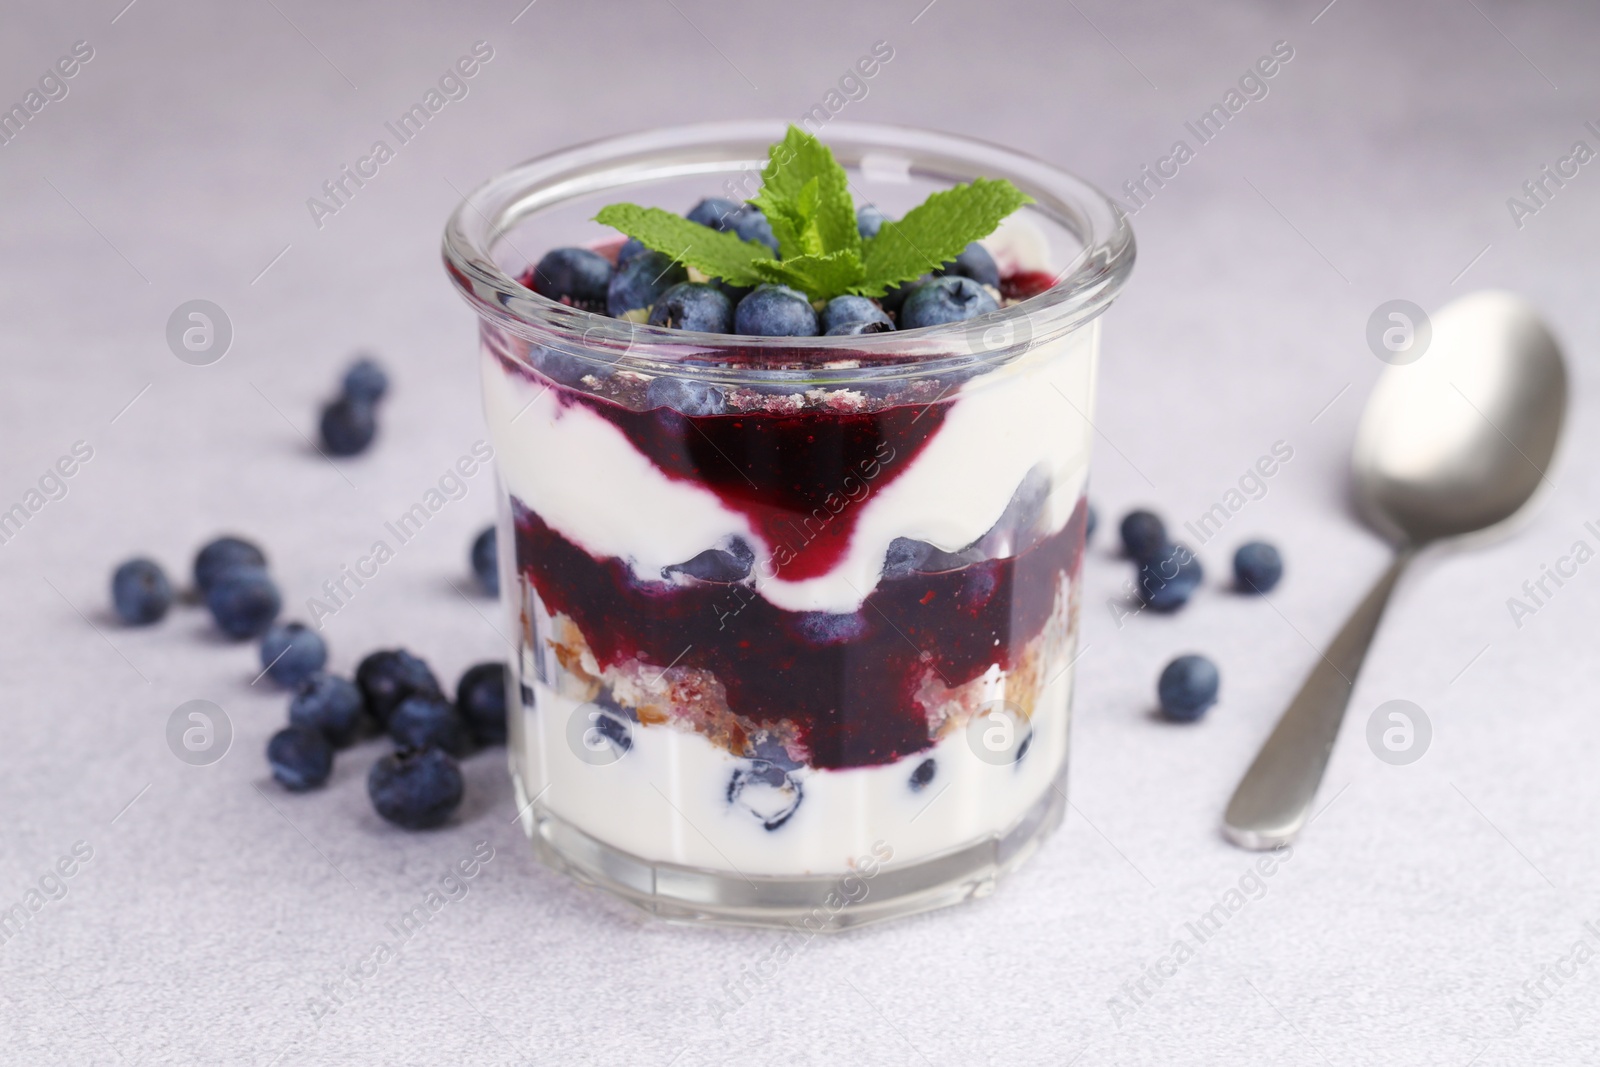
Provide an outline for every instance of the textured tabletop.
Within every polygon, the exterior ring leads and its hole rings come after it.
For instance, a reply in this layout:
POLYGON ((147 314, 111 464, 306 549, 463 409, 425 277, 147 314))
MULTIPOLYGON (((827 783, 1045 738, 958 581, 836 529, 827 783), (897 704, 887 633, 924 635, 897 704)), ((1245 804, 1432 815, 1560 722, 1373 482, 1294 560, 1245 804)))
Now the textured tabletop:
MULTIPOLYGON (((1594 644, 1600 589, 1595 343, 1600 331, 1593 242, 1600 222, 1600 13, 1578 2, 978 3, 963 0, 765 5, 659 0, 629 4, 115 0, 26 6, 13 0, 0 18, 0 106, 28 111, 0 137, 0 509, 24 508, 0 545, 0 911, 22 905, 28 918, 0 941, 0 1060, 10 1063, 1068 1064, 1557 1064, 1600 1060, 1600 775, 1594 644), (778 934, 649 925, 535 865, 519 829, 501 751, 467 762, 468 800, 448 829, 406 835, 373 814, 362 783, 378 744, 341 755, 328 789, 290 796, 272 782, 261 753, 287 702, 257 676, 254 647, 224 642, 193 606, 144 631, 118 627, 107 609, 107 574, 121 558, 147 552, 181 575, 200 542, 227 529, 264 543, 293 615, 486 436, 475 382, 474 323, 440 270, 438 234, 462 191, 519 159, 599 136, 688 121, 804 113, 935 127, 1015 146, 1117 191, 1135 181, 1139 264, 1106 321, 1093 490, 1103 523, 1088 559, 1067 821, 1032 861, 985 901, 903 922, 781 946, 778 934), (1310 828, 1268 876, 1218 834, 1221 807, 1276 716, 1387 555, 1346 505, 1347 452, 1363 398, 1382 366, 1364 340, 1373 309, 1395 298, 1430 308, 1479 287, 1510 287, 1537 303, 1566 347, 1574 382, 1568 432, 1533 521, 1489 547, 1425 558, 1402 585, 1359 683, 1310 828), (1111 522, 1131 505, 1152 504, 1181 527, 1223 501, 1231 516, 1199 549, 1212 580, 1181 615, 1116 618, 1128 566, 1111 550, 1111 522), (396 382, 372 453, 331 464, 311 450, 316 408, 355 347, 380 352, 396 382), (323 191, 479 41, 492 57, 359 187, 331 202, 323 191), (1153 717, 1155 675, 1173 654, 1191 649, 1220 663, 1223 699, 1198 726, 1172 727, 1153 717), (227 357, 206 367, 180 363, 166 342, 168 316, 194 298, 217 303, 233 328, 227 357), (207 767, 175 759, 165 733, 173 709, 196 698, 227 710, 232 748, 207 767), (1433 739, 1409 766, 1380 761, 1364 739, 1369 714, 1393 698, 1424 708, 1433 739), (1282 546, 1288 577, 1267 602, 1231 595, 1220 581, 1236 544, 1261 535, 1282 546), (894 54, 868 82, 840 81, 881 40, 894 54), (1275 446, 1291 456, 1259 484, 1247 475, 1275 446), (421 926, 404 918, 434 890, 445 898, 421 926), (443 879, 477 856, 472 879, 443 879)), ((379 646, 412 646, 448 676, 505 650, 498 605, 468 593, 467 541, 493 513, 492 479, 476 476, 326 624, 335 670, 379 646)))

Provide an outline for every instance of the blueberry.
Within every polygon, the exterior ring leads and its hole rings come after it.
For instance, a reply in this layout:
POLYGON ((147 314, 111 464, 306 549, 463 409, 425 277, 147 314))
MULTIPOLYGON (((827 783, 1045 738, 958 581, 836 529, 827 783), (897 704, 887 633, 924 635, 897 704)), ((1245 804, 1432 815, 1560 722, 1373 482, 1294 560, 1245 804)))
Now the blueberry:
POLYGON ((287 686, 297 685, 322 668, 327 661, 327 647, 320 635, 299 622, 275 623, 266 630, 260 645, 260 659, 265 673, 278 683, 287 686))
POLYGON ((926 542, 897 536, 890 544, 887 551, 883 571, 883 579, 901 578, 919 572, 933 553, 937 551, 936 547, 926 542))
POLYGON ((1283 567, 1281 556, 1276 548, 1269 544, 1257 541, 1244 544, 1236 552, 1233 563, 1236 582, 1241 591, 1262 594, 1269 592, 1276 586, 1282 577, 1283 567))
POLYGON ((1203 569, 1199 561, 1187 547, 1180 543, 1173 543, 1161 552, 1141 564, 1138 573, 1138 595, 1153 610, 1164 613, 1175 611, 1185 605, 1203 579, 1203 569))
POLYGON ((581 385, 586 377, 592 376, 600 380, 608 378, 614 371, 613 367, 556 350, 540 348, 534 355, 534 364, 540 372, 558 384, 575 387, 581 385))
POLYGON ((771 284, 763 284, 758 286, 737 305, 734 318, 734 333, 755 336, 812 336, 818 334, 818 322, 816 313, 804 294, 786 286, 771 284))
POLYGON ((344 376, 342 383, 342 392, 345 397, 371 404, 375 403, 385 395, 388 387, 387 375, 376 361, 369 357, 361 357, 351 364, 344 376))
POLYGON ((619 248, 616 261, 619 268, 636 256, 650 250, 647 246, 636 238, 628 238, 619 248))
POLYGON ((732 229, 732 219, 739 211, 742 205, 730 199, 718 197, 704 198, 694 205, 685 215, 688 220, 722 232, 732 229))
POLYGON ((331 771, 333 762, 333 749, 328 740, 318 731, 290 725, 272 736, 267 747, 267 756, 274 778, 287 789, 298 792, 318 787, 325 783, 331 771))
POLYGON ((319 731, 335 748, 342 748, 352 743, 361 731, 365 707, 361 691, 352 681, 319 670, 301 682, 289 706, 289 721, 292 726, 319 731))
POLYGON ((877 236, 883 225, 888 220, 878 208, 870 204, 859 207, 856 214, 858 232, 862 238, 871 238, 877 236))
POLYGON ((920 792, 932 781, 935 776, 937 768, 936 762, 932 757, 922 761, 915 769, 910 778, 910 786, 912 790, 920 792))
POLYGON ((684 282, 672 287, 661 294, 654 305, 648 318, 649 325, 700 332, 729 333, 734 320, 733 305, 729 298, 714 285, 706 283, 684 282))
POLYGON ((1136 508, 1122 519, 1120 526, 1120 536, 1127 556, 1136 561, 1144 561, 1160 553, 1168 544, 1167 532, 1163 521, 1151 511, 1136 508))
POLYGON ((1216 702, 1219 688, 1219 673, 1215 664, 1204 656, 1189 654, 1180 656, 1169 663, 1161 673, 1158 683, 1158 694, 1162 713, 1173 721, 1190 722, 1198 719, 1216 702))
POLYGON ((632 733, 627 716, 618 709, 598 707, 592 718, 592 728, 615 747, 619 753, 626 753, 632 749, 632 733))
POLYGON ((863 613, 833 613, 817 611, 799 613, 794 625, 805 640, 813 644, 826 646, 847 644, 861 637, 867 631, 867 620, 863 613))
POLYGON ((727 549, 717 548, 705 550, 686 562, 665 567, 662 572, 664 578, 680 574, 706 582, 731 583, 741 581, 749 576, 754 563, 754 551, 742 539, 734 538, 727 549))
POLYGON ((407 697, 417 693, 442 693, 437 679, 425 662, 403 649, 377 651, 368 655, 357 668, 356 681, 364 696, 368 710, 381 725, 385 725, 394 709, 407 697))
POLYGON ((883 321, 862 322, 858 321, 843 323, 826 331, 824 336, 850 336, 876 334, 893 331, 894 327, 891 322, 883 321))
POLYGON ((470 739, 466 725, 449 699, 438 693, 415 693, 403 699, 394 709, 386 723, 387 731, 401 748, 437 747, 459 758, 470 750, 470 739))
POLYGON ((460 678, 456 692, 456 708, 476 742, 481 745, 504 744, 507 739, 506 667, 498 662, 487 662, 473 665, 460 678))
POLYGON ((982 285, 998 289, 1000 284, 1000 273, 997 265, 991 254, 979 242, 970 242, 955 260, 943 264, 940 273, 947 276, 964 276, 982 285))
POLYGON ((715 415, 723 413, 726 406, 725 395, 721 389, 700 381, 670 377, 658 377, 651 380, 646 392, 646 403, 651 407, 666 407, 686 415, 697 416, 715 415))
POLYGON ((998 309, 998 303, 981 285, 969 278, 957 275, 936 278, 906 296, 900 312, 900 324, 906 330, 966 320, 998 309))
POLYGON ((551 299, 590 309, 603 309, 606 303, 607 290, 614 268, 606 258, 591 250, 565 246, 548 252, 532 270, 531 287, 536 292, 551 299))
POLYGON ((319 424, 320 434, 324 450, 331 455, 344 457, 362 453, 371 443, 377 431, 376 410, 371 403, 345 395, 323 406, 319 424))
POLYGON ((167 613, 173 598, 171 586, 161 567, 150 559, 136 558, 120 564, 114 572, 111 585, 113 605, 120 619, 130 625, 146 625, 160 620, 167 613))
POLYGON ((276 617, 281 607, 281 599, 278 589, 264 569, 246 565, 238 565, 223 572, 214 578, 206 595, 208 607, 218 627, 228 636, 238 639, 254 637, 263 633, 276 617))
POLYGON ((685 216, 689 220, 722 232, 732 231, 743 240, 762 243, 777 253, 778 245, 769 222, 761 211, 753 205, 739 203, 725 198, 715 197, 701 200, 685 216))
POLYGON ((854 295, 841 295, 830 300, 825 306, 821 316, 821 328, 827 333, 831 333, 840 326, 857 323, 879 323, 893 329, 888 315, 872 299, 854 295))
POLYGON ((490 596, 499 596, 499 575, 497 561, 497 541, 496 526, 490 525, 484 529, 475 537, 470 549, 470 562, 473 573, 481 589, 490 596))
POLYGON ((735 770, 727 786, 726 797, 729 805, 738 805, 762 822, 763 827, 770 832, 778 829, 785 824, 798 808, 803 798, 802 786, 788 771, 765 760, 757 759, 735 770))
POLYGON ((369 796, 377 813, 388 821, 409 829, 431 828, 442 824, 460 804, 464 790, 464 782, 459 766, 451 756, 438 749, 402 750, 381 758, 375 762, 368 776, 367 785, 369 796))
POLYGON ((606 309, 608 314, 619 317, 630 311, 649 307, 654 304, 661 294, 672 286, 688 280, 688 273, 685 267, 664 253, 647 251, 632 258, 618 269, 608 285, 606 309))
POLYGON ((911 293, 931 282, 934 276, 930 274, 925 274, 917 278, 889 288, 879 300, 882 307, 885 311, 898 314, 901 310, 906 299, 911 293))
POLYGON ((251 565, 265 569, 267 561, 261 549, 251 542, 232 536, 224 536, 215 539, 201 548, 194 561, 193 574, 195 585, 202 592, 207 591, 216 576, 236 565, 251 565))
POLYGON ((1086 504, 1085 542, 1091 541, 1097 527, 1097 514, 1096 510, 1092 504, 1086 504))

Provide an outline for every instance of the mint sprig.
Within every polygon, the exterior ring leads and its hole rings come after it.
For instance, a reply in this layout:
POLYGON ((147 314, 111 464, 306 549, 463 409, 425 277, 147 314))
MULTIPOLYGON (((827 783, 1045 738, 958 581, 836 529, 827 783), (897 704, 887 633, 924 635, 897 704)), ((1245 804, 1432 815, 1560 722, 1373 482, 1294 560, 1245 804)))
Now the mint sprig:
POLYGON ((776 258, 767 246, 706 227, 660 209, 618 203, 602 209, 595 219, 707 275, 741 287, 766 282, 788 285, 818 303, 846 293, 876 297, 955 258, 971 242, 989 235, 1005 217, 1032 200, 1008 181, 982 178, 935 193, 899 221, 886 221, 876 238, 861 239, 846 173, 828 148, 814 136, 791 124, 783 140, 771 146, 760 192, 749 201, 765 214, 780 248, 776 258))

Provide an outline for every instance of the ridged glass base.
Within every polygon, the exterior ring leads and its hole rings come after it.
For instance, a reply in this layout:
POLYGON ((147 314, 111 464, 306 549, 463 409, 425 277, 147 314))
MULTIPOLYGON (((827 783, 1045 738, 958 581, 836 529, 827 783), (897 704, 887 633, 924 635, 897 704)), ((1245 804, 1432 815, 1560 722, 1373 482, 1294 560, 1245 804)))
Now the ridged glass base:
POLYGON ((832 932, 932 910, 990 895, 1000 878, 1024 862, 1061 822, 1066 804, 1064 774, 1009 830, 954 850, 906 864, 884 863, 874 871, 816 876, 741 875, 642 859, 599 841, 528 798, 519 776, 513 776, 521 819, 540 861, 588 886, 598 888, 664 921, 764 927, 801 926, 812 932, 832 932))

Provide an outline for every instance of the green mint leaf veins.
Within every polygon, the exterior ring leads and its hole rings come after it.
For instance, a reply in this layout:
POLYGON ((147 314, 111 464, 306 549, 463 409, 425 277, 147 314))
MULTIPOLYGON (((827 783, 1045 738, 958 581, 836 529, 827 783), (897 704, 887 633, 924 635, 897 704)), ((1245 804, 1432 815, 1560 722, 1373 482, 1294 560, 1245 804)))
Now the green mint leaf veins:
POLYGON ((983 178, 934 193, 898 221, 886 221, 876 237, 864 241, 859 235, 847 172, 816 137, 791 124, 782 140, 771 146, 760 192, 749 201, 765 214, 780 248, 777 258, 764 244, 745 241, 732 232, 720 232, 666 211, 624 203, 606 206, 595 219, 706 275, 740 287, 767 282, 788 285, 818 303, 848 292, 877 298, 896 285, 913 280, 957 257, 969 243, 990 235, 1002 220, 1032 200, 1008 181, 983 178))
POLYGON ((885 221, 878 235, 865 243, 864 257, 865 281, 856 291, 862 295, 880 296, 891 286, 914 279, 959 255, 970 242, 992 233, 1002 220, 1032 200, 1008 181, 979 178, 968 184, 936 192, 898 221, 885 221))
POLYGON ((744 241, 732 232, 720 232, 664 210, 624 203, 605 206, 596 217, 596 221, 613 227, 651 248, 707 275, 740 286, 756 285, 764 279, 753 269, 756 262, 772 260, 772 252, 764 244, 744 241))

